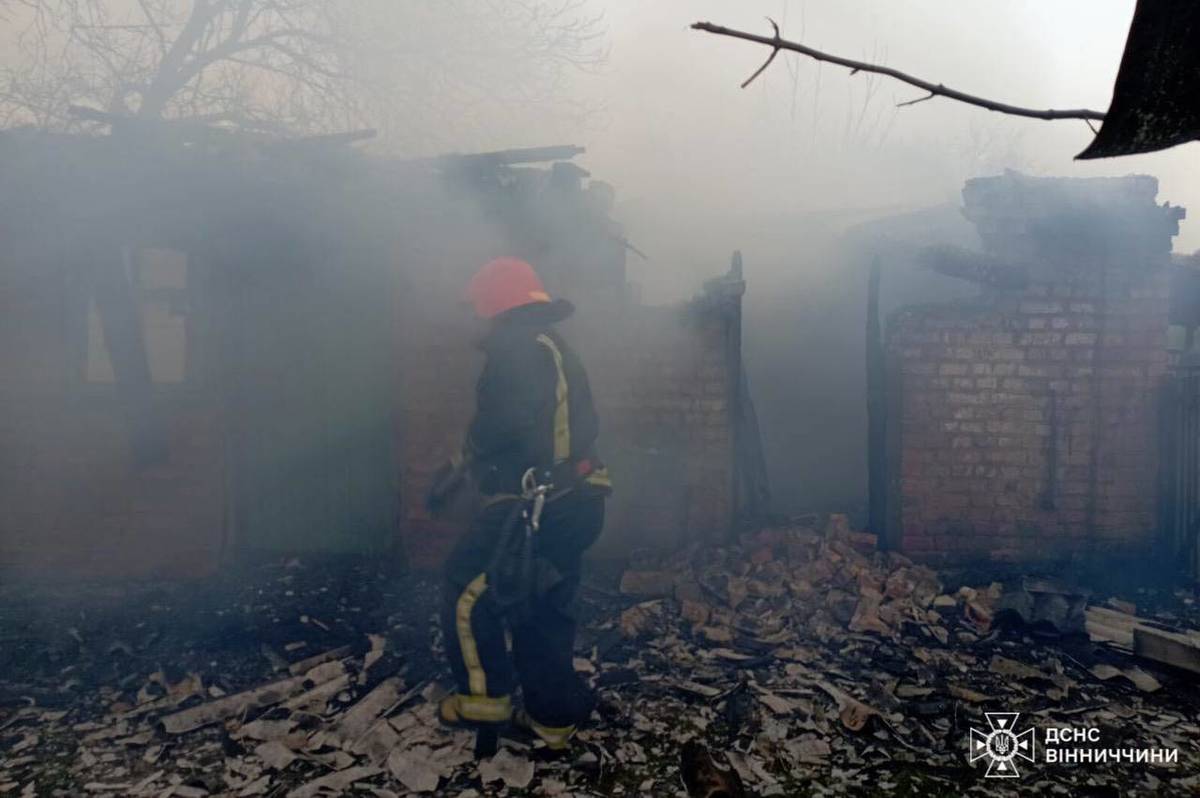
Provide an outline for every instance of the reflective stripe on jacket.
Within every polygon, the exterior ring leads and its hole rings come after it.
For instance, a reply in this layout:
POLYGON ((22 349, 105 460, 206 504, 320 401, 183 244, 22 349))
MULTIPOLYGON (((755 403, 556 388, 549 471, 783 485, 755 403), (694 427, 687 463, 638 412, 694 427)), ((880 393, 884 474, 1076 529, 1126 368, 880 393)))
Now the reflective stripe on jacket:
POLYGON ((477 409, 468 431, 466 447, 475 477, 483 494, 520 493, 520 478, 529 467, 547 471, 565 463, 591 462, 595 469, 585 480, 597 488, 608 488, 607 477, 596 458, 595 447, 599 427, 586 371, 578 357, 552 327, 553 318, 544 306, 530 306, 506 313, 494 322, 492 330, 482 344, 487 359, 476 388, 477 409))

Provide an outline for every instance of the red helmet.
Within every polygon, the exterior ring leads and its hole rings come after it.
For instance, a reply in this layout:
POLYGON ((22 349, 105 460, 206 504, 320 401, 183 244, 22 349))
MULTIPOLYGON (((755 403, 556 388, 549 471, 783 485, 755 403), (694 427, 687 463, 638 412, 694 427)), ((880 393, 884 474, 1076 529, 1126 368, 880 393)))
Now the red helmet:
POLYGON ((532 266, 526 261, 512 257, 502 257, 487 262, 470 281, 467 288, 467 297, 473 306, 476 315, 483 319, 489 319, 514 308, 537 303, 550 303, 550 298, 532 266))

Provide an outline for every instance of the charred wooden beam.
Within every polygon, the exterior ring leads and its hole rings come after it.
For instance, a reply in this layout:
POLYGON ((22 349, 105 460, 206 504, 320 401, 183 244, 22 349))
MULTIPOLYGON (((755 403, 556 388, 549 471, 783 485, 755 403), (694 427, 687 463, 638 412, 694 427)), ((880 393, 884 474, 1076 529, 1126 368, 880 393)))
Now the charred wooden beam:
POLYGON ((333 147, 346 145, 375 138, 378 134, 377 130, 368 128, 335 133, 315 135, 291 139, 286 139, 271 143, 269 148, 279 150, 291 150, 299 148, 316 147, 333 147))
POLYGON ((1017 290, 1026 287, 1029 281, 1028 268, 1021 264, 1010 262, 994 256, 952 246, 937 246, 921 249, 917 255, 918 263, 940 274, 961 279, 996 288, 1017 290))
POLYGON ((527 163, 536 163, 556 161, 566 161, 586 152, 586 148, 574 145, 554 145, 545 147, 522 148, 464 154, 446 154, 430 159, 439 165, 447 167, 482 166, 502 166, 527 163))
POLYGON ((885 534, 887 529, 887 444, 886 424, 887 408, 887 368, 879 317, 879 299, 881 275, 880 263, 877 258, 871 265, 869 274, 867 304, 866 355, 867 374, 866 378, 868 442, 868 496, 869 512, 868 529, 878 535, 887 549, 892 543, 885 534))

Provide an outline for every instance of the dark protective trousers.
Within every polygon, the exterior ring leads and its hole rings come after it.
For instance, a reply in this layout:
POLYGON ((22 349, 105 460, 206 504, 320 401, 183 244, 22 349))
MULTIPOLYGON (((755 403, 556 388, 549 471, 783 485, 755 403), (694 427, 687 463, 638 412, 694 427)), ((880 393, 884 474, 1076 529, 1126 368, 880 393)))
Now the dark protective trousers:
POLYGON ((570 608, 579 586, 583 553, 599 536, 604 520, 604 496, 575 491, 547 503, 534 542, 535 566, 543 576, 526 614, 504 614, 487 585, 486 572, 503 526, 513 507, 511 500, 490 505, 479 514, 446 563, 442 621, 447 655, 461 696, 508 698, 519 682, 526 711, 535 723, 550 727, 568 727, 586 718, 591 709, 592 697, 573 669, 576 623, 570 608), (511 631, 512 659, 507 651, 505 630, 511 631))

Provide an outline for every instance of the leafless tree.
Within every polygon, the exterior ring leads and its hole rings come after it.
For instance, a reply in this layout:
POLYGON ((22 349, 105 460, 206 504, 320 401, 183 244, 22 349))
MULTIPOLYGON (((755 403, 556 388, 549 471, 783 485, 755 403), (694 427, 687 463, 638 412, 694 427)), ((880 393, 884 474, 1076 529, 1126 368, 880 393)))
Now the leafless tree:
POLYGON ((493 145, 495 130, 509 125, 526 130, 530 119, 537 119, 542 127, 560 126, 573 130, 597 109, 579 101, 568 82, 574 73, 598 69, 607 58, 603 17, 591 10, 589 0, 373 0, 354 0, 355 26, 365 36, 354 63, 356 73, 364 75, 373 124, 399 150, 438 149, 493 145))
POLYGON ((6 0, 12 15, 26 22, 17 38, 18 60, 3 72, 0 96, 9 123, 22 121, 49 127, 64 127, 76 123, 71 108, 89 108, 110 114, 147 119, 226 121, 245 126, 277 125, 304 130, 339 125, 347 115, 344 29, 340 25, 335 2, 320 0, 6 0))
MULTIPOLYGON (((844 133, 840 139, 846 147, 877 149, 883 145, 896 119, 897 111, 895 105, 876 101, 882 83, 874 74, 867 74, 862 82, 862 96, 860 102, 856 102, 856 92, 852 84, 847 85, 848 98, 844 133)), ((878 61, 886 58, 886 51, 881 50, 878 44, 875 44, 869 60, 878 61)))
POLYGON ((964 132, 949 141, 947 149, 957 157, 964 175, 997 174, 1007 168, 1027 174, 1040 174, 1047 167, 1036 159, 1036 149, 1027 146, 1026 135, 1027 129, 1013 120, 1003 119, 970 119, 964 132))
POLYGON ((75 127, 102 114, 145 119, 189 120, 287 132, 320 132, 441 112, 449 125, 473 107, 499 97, 509 104, 554 97, 567 68, 592 66, 603 59, 601 20, 586 13, 585 0, 486 0, 482 2, 395 0, 0 0, 0 17, 16 28, 16 54, 0 70, 0 125, 28 124, 53 128, 75 127))

